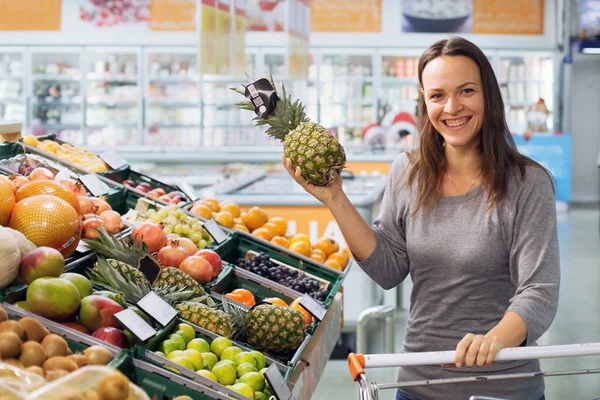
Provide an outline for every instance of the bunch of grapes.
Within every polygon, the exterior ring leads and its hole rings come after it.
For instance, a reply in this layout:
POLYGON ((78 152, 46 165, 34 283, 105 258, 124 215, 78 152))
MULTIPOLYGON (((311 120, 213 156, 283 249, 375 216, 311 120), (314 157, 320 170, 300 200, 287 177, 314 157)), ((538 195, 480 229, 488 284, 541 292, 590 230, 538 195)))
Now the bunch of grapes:
POLYGON ((174 233, 182 237, 188 238, 194 242, 200 250, 205 248, 212 239, 199 220, 189 216, 176 205, 169 205, 158 210, 150 209, 145 213, 151 222, 162 224, 164 232, 168 235, 174 233))
POLYGON ((260 253, 250 261, 243 259, 239 259, 237 263, 239 267, 292 289, 303 294, 307 293, 316 300, 322 301, 326 300, 329 294, 328 290, 320 287, 320 282, 294 269, 280 266, 272 262, 266 253, 260 253))

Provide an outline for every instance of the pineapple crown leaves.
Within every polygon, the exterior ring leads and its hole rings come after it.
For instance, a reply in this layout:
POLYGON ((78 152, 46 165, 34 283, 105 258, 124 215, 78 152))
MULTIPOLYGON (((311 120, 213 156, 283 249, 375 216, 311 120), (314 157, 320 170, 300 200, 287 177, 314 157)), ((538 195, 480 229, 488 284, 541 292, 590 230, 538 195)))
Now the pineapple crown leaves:
POLYGON ((124 265, 115 264, 120 266, 116 267, 103 257, 99 256, 94 268, 88 271, 88 276, 93 284, 103 287, 114 292, 123 292, 124 286, 128 289, 125 296, 127 300, 136 303, 149 293, 151 289, 149 281, 140 273, 136 275, 137 270, 121 261, 124 265), (130 269, 128 274, 126 270, 128 266, 130 269))
MULTIPOLYGON (((265 131, 268 135, 283 141, 288 133, 296 129, 302 122, 310 122, 304 111, 305 107, 298 99, 293 102, 291 96, 287 94, 283 81, 279 93, 271 75, 269 80, 279 98, 274 111, 268 117, 264 118, 258 115, 253 118, 256 126, 268 125, 270 127, 265 131)), ((249 101, 236 103, 236 106, 243 110, 255 111, 255 107, 253 103, 249 101)), ((241 85, 241 87, 230 89, 240 94, 245 96, 246 86, 241 85)))
POLYGON ((151 255, 146 245, 142 241, 142 249, 126 243, 123 238, 119 238, 112 236, 103 228, 97 229, 99 237, 96 239, 83 239, 84 243, 93 251, 106 258, 110 258, 115 259, 131 266, 137 265, 139 260, 145 256, 151 255))

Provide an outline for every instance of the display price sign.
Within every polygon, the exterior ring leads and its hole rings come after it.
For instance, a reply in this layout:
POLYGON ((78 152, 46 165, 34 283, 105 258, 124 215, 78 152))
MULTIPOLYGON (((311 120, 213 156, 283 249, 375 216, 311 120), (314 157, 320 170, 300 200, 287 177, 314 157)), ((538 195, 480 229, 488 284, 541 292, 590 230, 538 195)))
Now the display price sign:
POLYGON ((99 156, 111 169, 115 170, 123 167, 128 164, 126 160, 117 153, 113 151, 106 151, 99 156))
POLYGON ((152 291, 137 303, 140 308, 149 315, 161 325, 165 328, 179 313, 169 304, 155 293, 152 291))
POLYGON ((98 197, 107 193, 110 191, 110 188, 94 174, 88 174, 79 176, 79 180, 94 197, 98 197))
POLYGON ((277 368, 275 364, 271 364, 269 368, 266 370, 264 375, 270 386, 272 392, 277 400, 288 400, 291 396, 291 392, 287 384, 283 378, 280 372, 277 368))
POLYGON ((318 302, 312 298, 312 297, 305 293, 301 299, 300 304, 305 309, 318 320, 321 321, 323 320, 326 314, 326 309, 318 302))
POLYGON ((126 309, 114 315, 117 320, 124 328, 128 330, 133 334, 135 338, 142 342, 145 342, 156 335, 157 331, 150 326, 145 320, 132 309, 126 309))
POLYGON ((212 219, 204 222, 203 226, 212 238, 219 244, 223 243, 228 237, 227 233, 212 219))

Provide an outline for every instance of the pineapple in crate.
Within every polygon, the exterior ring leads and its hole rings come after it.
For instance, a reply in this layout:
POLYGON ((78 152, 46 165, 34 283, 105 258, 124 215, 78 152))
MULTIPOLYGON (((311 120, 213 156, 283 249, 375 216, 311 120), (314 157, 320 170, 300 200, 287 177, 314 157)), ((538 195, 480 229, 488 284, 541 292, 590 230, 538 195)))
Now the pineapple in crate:
POLYGON ((327 186, 333 182, 345 167, 346 157, 344 149, 327 129, 309 120, 304 111, 304 107, 299 100, 293 102, 291 96, 287 95, 285 87, 281 84, 280 94, 276 91, 274 81, 263 78, 245 87, 231 89, 247 97, 250 101, 236 103, 242 109, 253 111, 257 114, 253 119, 257 126, 268 125, 267 134, 283 142, 285 156, 291 159, 293 168, 300 167, 302 171, 302 177, 315 186, 327 186))

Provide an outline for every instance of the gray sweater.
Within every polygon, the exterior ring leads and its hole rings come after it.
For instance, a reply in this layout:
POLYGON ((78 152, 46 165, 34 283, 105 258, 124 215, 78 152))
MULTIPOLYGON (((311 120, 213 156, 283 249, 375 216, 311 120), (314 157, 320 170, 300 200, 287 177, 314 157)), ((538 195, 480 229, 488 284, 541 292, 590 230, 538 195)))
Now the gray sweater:
MULTIPOLYGON (((404 343, 404 352, 420 352, 454 350, 466 333, 485 334, 500 321, 507 311, 515 312, 525 320, 527 328, 526 345, 532 346, 549 327, 555 316, 558 304, 560 272, 555 200, 551 179, 542 169, 533 166, 527 167, 523 182, 516 167, 509 175, 507 195, 497 207, 488 210, 487 195, 480 185, 463 196, 441 198, 435 210, 428 214, 421 210, 414 216, 410 216, 416 201, 416 191, 405 186, 409 164, 407 156, 402 153, 393 163, 379 215, 372 225, 378 242, 373 254, 358 265, 385 290, 397 286, 410 274, 413 284, 409 317, 404 343)), ((421 386, 401 389, 407 393, 425 399, 466 399, 475 394, 511 399, 539 400, 544 390, 543 378, 421 386)), ((442 368, 438 366, 406 367, 400 369, 399 381, 452 378, 493 373, 515 373, 539 371, 539 361, 496 362, 487 367, 442 368)))

